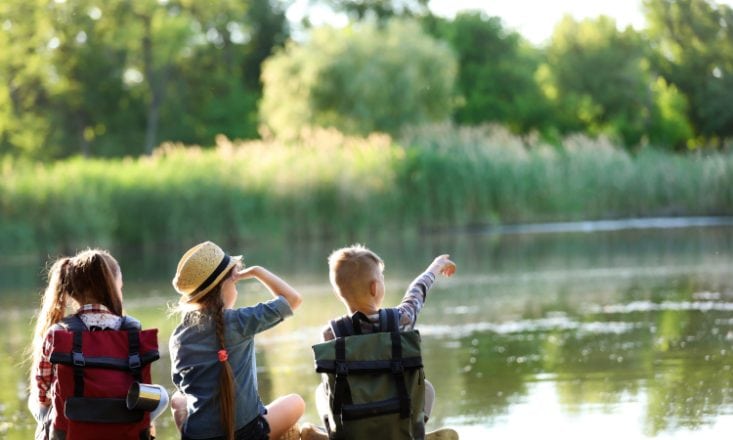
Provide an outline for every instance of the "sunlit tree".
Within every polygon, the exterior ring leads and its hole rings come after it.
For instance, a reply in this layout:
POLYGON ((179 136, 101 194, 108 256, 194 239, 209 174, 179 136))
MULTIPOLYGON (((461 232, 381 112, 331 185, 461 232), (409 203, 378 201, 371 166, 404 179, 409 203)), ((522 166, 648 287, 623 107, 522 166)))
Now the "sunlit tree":
POLYGON ((547 50, 547 63, 541 75, 546 94, 552 99, 560 112, 559 124, 562 131, 587 131, 593 134, 607 134, 617 138, 627 145, 632 146, 640 142, 652 119, 653 96, 650 87, 651 81, 647 67, 645 42, 639 33, 630 28, 619 31, 613 19, 604 16, 578 21, 567 15, 556 26, 547 50))
POLYGON ((275 46, 283 44, 288 32, 284 11, 276 0, 215 0, 204 3, 190 0, 157 1, 97 0, 56 1, 44 0, 4 0, 0 5, 0 154, 50 159, 75 154, 89 156, 149 153, 162 140, 210 144, 218 132, 233 137, 256 137, 257 102, 261 95, 260 66, 275 46))
POLYGON ((696 133, 702 140, 720 144, 724 138, 733 136, 733 81, 733 8, 706 0, 644 0, 644 5, 651 40, 654 50, 653 64, 670 85, 674 85, 689 100, 688 114, 696 133))
POLYGON ((427 12, 429 0, 309 0, 313 4, 324 4, 339 12, 343 12, 357 20, 368 18, 387 19, 398 16, 408 16, 421 15, 427 12))
POLYGON ((53 39, 54 33, 52 22, 42 9, 40 1, 17 2, 0 2, 0 153, 20 155, 38 155, 44 145, 48 143, 53 124, 50 111, 51 93, 49 89, 52 83, 57 79, 47 67, 51 62, 52 52, 58 43, 53 39))
POLYGON ((344 29, 324 28, 314 30, 307 41, 302 44, 292 43, 265 63, 263 72, 264 92, 261 108, 261 118, 267 129, 279 136, 289 137, 298 136, 302 129, 313 126, 334 127, 347 133, 366 134, 375 131, 397 134, 403 126, 447 119, 451 113, 456 66, 455 56, 447 46, 425 34, 415 22, 390 21, 383 29, 372 23, 355 24, 344 29))
POLYGON ((550 121, 550 108, 534 77, 540 62, 540 52, 527 43, 518 33, 507 30, 498 17, 491 17, 479 12, 465 12, 459 14, 452 20, 429 16, 424 19, 425 27, 434 35, 449 42, 458 56, 459 70, 457 84, 460 99, 456 109, 454 118, 458 123, 471 124, 494 122, 505 124, 517 133, 525 133, 534 129, 540 129, 550 121))

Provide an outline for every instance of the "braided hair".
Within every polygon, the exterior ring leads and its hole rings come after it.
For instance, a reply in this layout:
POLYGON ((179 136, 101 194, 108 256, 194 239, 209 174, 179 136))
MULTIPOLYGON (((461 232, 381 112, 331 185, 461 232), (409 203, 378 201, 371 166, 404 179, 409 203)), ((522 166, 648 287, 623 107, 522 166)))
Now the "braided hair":
MULTIPOLYGON (((224 312, 224 306, 221 289, 222 281, 199 301, 201 307, 197 313, 187 313, 185 317, 190 323, 195 324, 197 319, 199 320, 205 316, 211 319, 215 330, 221 368, 219 379, 219 396, 221 423, 227 440, 234 440, 235 407, 234 392, 234 375, 226 354, 224 312)), ((229 279, 230 272, 223 280, 229 279)))

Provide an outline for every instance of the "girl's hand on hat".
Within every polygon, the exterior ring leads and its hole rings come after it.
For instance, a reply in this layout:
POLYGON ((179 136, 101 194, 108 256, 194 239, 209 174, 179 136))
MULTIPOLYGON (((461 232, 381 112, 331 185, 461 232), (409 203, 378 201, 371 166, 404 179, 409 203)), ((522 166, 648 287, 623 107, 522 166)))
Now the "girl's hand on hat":
POLYGON ((257 272, 262 268, 259 266, 251 266, 244 268, 238 267, 234 269, 232 273, 232 278, 234 282, 238 281, 257 277, 257 272))
POLYGON ((300 294, 289 284, 267 269, 261 266, 253 266, 242 269, 238 268, 234 269, 231 276, 234 281, 253 278, 259 281, 269 290, 273 297, 277 297, 282 296, 289 303, 290 307, 294 310, 299 306, 302 301, 300 294))

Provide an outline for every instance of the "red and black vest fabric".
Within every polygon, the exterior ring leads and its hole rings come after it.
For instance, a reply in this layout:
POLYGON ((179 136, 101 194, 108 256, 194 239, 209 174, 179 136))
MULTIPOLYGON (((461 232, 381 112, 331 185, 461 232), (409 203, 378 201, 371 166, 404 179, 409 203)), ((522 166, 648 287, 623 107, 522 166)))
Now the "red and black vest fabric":
POLYGON ((157 339, 157 329, 142 330, 139 321, 129 317, 124 317, 120 330, 89 330, 77 314, 63 319, 53 330, 53 343, 50 361, 56 365, 56 379, 53 386, 53 412, 49 432, 49 440, 146 440, 150 438, 150 413, 127 409, 126 394, 134 382, 151 383, 150 364, 159 358, 157 339))

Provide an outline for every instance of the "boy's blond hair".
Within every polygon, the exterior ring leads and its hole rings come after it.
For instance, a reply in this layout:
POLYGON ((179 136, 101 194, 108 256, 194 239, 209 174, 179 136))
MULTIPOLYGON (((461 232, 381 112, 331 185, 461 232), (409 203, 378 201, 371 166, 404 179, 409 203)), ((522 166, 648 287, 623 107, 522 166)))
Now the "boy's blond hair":
POLYGON ((353 299, 369 292, 371 282, 377 279, 384 267, 383 259, 361 244, 356 244, 351 246, 342 248, 332 252, 328 259, 329 267, 329 279, 337 295, 348 303, 353 299))

